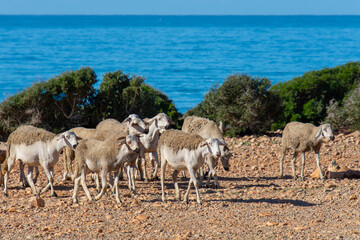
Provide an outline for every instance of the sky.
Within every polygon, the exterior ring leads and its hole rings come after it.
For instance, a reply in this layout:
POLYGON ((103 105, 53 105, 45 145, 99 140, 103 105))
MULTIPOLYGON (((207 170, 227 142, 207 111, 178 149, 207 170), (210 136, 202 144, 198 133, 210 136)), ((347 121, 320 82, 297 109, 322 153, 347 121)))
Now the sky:
POLYGON ((360 0, 0 0, 0 14, 13 15, 360 15, 360 0))

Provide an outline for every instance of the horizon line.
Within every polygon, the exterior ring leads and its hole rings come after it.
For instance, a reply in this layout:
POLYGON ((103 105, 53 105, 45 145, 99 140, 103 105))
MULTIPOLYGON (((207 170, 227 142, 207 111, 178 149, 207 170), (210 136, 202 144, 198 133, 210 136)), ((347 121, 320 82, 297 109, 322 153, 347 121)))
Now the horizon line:
POLYGON ((173 17, 180 16, 178 17, 189 16, 241 16, 360 16, 360 14, 1 14, 0 12, 0 16, 169 16, 173 17))

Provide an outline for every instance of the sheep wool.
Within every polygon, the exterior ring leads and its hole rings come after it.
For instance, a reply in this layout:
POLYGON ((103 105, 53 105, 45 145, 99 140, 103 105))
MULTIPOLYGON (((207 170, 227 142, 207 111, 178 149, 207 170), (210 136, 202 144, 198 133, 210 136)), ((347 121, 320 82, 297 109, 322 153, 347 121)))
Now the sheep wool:
POLYGON ((24 125, 19 127, 13 132, 9 135, 8 142, 12 144, 21 144, 30 145, 34 143, 39 141, 44 142, 50 141, 56 136, 55 134, 40 128, 37 128, 33 126, 29 125, 24 125))
POLYGON ((183 148, 193 150, 197 148, 201 142, 207 140, 203 138, 198 135, 194 134, 190 134, 183 132, 179 130, 166 130, 160 137, 159 142, 159 146, 165 145, 171 147, 175 152, 178 151, 183 148))

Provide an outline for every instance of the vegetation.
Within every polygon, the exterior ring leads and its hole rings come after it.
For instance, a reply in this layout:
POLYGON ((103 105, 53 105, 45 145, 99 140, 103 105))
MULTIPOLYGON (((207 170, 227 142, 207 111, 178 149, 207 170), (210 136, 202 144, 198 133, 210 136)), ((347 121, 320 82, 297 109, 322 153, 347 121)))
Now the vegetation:
MULTIPOLYGON (((223 121, 229 136, 260 133, 265 131, 283 128, 285 124, 291 121, 309 122, 318 124, 324 121, 330 122, 337 128, 360 129, 360 62, 352 62, 334 68, 308 72, 287 82, 279 83, 272 86, 267 78, 254 77, 243 74, 236 74, 228 77, 222 85, 215 84, 205 96, 203 101, 185 114, 206 117, 217 122, 223 121)), ((181 115, 177 110, 174 104, 166 95, 144 83, 144 78, 136 75, 130 76, 120 71, 106 73, 98 90, 94 86, 98 81, 95 71, 90 68, 82 68, 75 71, 69 71, 43 82, 36 83, 19 93, 9 97, 0 104, 0 135, 4 140, 9 133, 22 124, 30 124, 57 132, 76 126, 95 127, 99 121, 108 118, 114 118, 121 121, 131 113, 136 113, 142 118, 151 117, 160 112, 165 112, 174 120, 179 128, 181 115)))
POLYGON ((360 82, 360 62, 352 62, 347 64, 333 68, 326 68, 322 70, 308 72, 287 82, 275 84, 270 89, 270 82, 265 78, 260 79, 249 76, 237 74, 229 77, 225 81, 222 86, 214 85, 206 95, 204 101, 189 111, 184 115, 196 115, 209 118, 217 122, 222 121, 226 124, 228 131, 228 135, 232 136, 242 134, 255 134, 270 130, 282 129, 289 122, 294 121, 309 122, 317 125, 326 120, 332 122, 336 127, 359 128, 360 113, 359 98, 359 90, 354 90, 352 94, 348 95, 360 82))
POLYGON ((312 71, 305 73, 302 77, 297 77, 287 82, 275 84, 270 90, 273 93, 280 96, 282 104, 283 112, 281 118, 277 120, 273 127, 274 128, 283 128, 287 122, 295 121, 308 122, 318 124, 324 120, 327 114, 326 109, 332 99, 341 103, 343 99, 349 91, 353 90, 360 81, 360 62, 353 62, 333 68, 327 68, 317 71, 312 71))
POLYGON ((266 78, 255 78, 242 74, 234 74, 236 75, 229 76, 221 86, 214 85, 209 92, 205 95, 205 99, 196 107, 188 111, 185 115, 195 115, 209 118, 217 122, 222 121, 227 128, 227 135, 233 136, 237 135, 248 134, 263 132, 269 129, 274 120, 279 113, 280 107, 280 99, 269 90, 271 85, 269 80, 266 78))
POLYGON ((69 71, 43 82, 37 83, 19 93, 9 97, 0 104, 0 135, 4 139, 21 124, 30 124, 50 130, 55 132, 59 132, 76 126, 95 127, 99 121, 108 118, 114 118, 121 121, 131 113, 135 113, 142 117, 151 117, 160 112, 166 112, 179 126, 178 119, 181 115, 177 110, 172 102, 166 95, 144 83, 144 78, 136 76, 130 77, 120 71, 106 73, 99 89, 95 89, 94 85, 99 81, 93 69, 89 68, 82 68, 75 71, 69 71))
POLYGON ((327 116, 326 121, 331 123, 335 129, 343 129, 360 130, 360 84, 355 89, 348 94, 345 98, 342 105, 337 101, 333 100, 327 108, 327 116))

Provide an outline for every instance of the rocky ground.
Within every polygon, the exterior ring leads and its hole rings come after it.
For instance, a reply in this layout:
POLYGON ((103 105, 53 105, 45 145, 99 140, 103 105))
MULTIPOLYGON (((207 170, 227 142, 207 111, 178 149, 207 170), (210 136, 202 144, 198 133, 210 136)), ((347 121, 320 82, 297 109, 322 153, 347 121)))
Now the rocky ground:
MULTIPOLYGON (((175 202, 174 189, 168 172, 166 181, 167 203, 161 202, 161 188, 158 180, 147 183, 137 181, 137 195, 133 196, 128 189, 125 181, 121 181, 121 205, 117 205, 114 198, 109 192, 100 201, 89 203, 81 187, 80 190, 79 204, 72 204, 72 194, 73 184, 69 181, 61 182, 62 166, 61 162, 56 166, 55 187, 58 197, 53 199, 48 191, 40 196, 44 201, 44 207, 35 206, 30 189, 20 187, 18 168, 13 169, 9 185, 9 197, 0 196, 0 239, 7 239, 200 239, 360 239, 360 192, 358 179, 328 179, 324 181, 310 177, 316 167, 314 153, 306 154, 305 181, 294 180, 289 177, 291 173, 289 154, 284 162, 286 179, 278 179, 281 138, 279 134, 269 136, 234 138, 227 140, 233 153, 230 172, 226 172, 219 166, 217 167, 221 188, 204 188, 200 190, 203 202, 202 206, 197 206, 195 191, 191 191, 189 204, 175 202)), ((323 145, 320 158, 324 170, 334 159, 341 166, 357 170, 360 169, 360 134, 338 134, 333 142, 328 142, 323 145)), ((184 194, 188 182, 187 178, 180 181, 181 194, 184 194)), ((37 185, 45 186, 46 182, 42 171, 37 185)), ((94 185, 88 178, 91 194, 97 194, 94 185)), ((300 158, 297 162, 297 173, 300 174, 300 158)))

